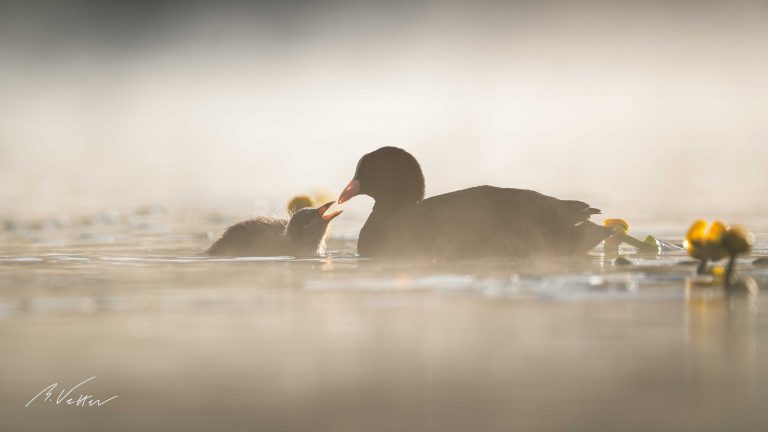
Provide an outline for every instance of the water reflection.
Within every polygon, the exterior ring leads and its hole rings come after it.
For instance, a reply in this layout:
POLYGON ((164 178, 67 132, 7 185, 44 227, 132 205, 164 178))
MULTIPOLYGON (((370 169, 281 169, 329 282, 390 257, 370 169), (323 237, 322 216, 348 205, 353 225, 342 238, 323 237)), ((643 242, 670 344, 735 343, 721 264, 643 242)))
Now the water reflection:
MULTIPOLYGON (((82 430, 81 420, 51 409, 31 418, 19 410, 39 385, 56 380, 78 382, 97 375, 101 393, 120 394, 120 401, 93 415, 102 416, 102 430, 132 430, 132 418, 142 418, 148 429, 180 429, 179 417, 187 430, 244 429, 254 422, 279 429, 320 430, 381 430, 381 418, 404 429, 466 430, 468 418, 480 429, 615 430, 629 424, 643 430, 671 424, 683 429, 754 426, 768 422, 761 405, 768 382, 757 361, 761 342, 768 340, 768 330, 757 325, 766 304, 759 294, 727 295, 718 284, 694 278, 695 267, 674 250, 659 257, 629 256, 629 264, 618 266, 598 253, 584 259, 524 262, 496 261, 420 264, 382 262, 355 257, 349 237, 331 239, 328 256, 301 260, 288 257, 213 259, 198 254, 210 243, 208 233, 227 225, 206 217, 176 219, 165 213, 149 216, 159 228, 148 231, 131 219, 86 228, 92 234, 86 242, 75 226, 51 229, 37 237, 6 230, 0 260, 0 422, 2 430, 39 429, 82 430), (101 242, 105 234, 124 242, 101 242), (178 413, 169 418, 158 411, 178 413), (212 399, 211 391, 224 396, 212 399)), ((745 262, 739 274, 765 287, 768 269, 745 262)))
MULTIPOLYGON (((757 290, 734 292, 728 292, 717 283, 710 281, 702 282, 698 276, 688 280, 686 286, 685 319, 684 328, 688 350, 688 358, 686 366, 687 382, 693 392, 701 391, 701 382, 711 382, 722 399, 722 406, 717 409, 732 413, 741 412, 755 403, 758 396, 756 387, 761 377, 758 373, 758 333, 756 324, 759 311, 757 290)), ((757 286, 756 280, 746 277, 742 282, 757 286)))

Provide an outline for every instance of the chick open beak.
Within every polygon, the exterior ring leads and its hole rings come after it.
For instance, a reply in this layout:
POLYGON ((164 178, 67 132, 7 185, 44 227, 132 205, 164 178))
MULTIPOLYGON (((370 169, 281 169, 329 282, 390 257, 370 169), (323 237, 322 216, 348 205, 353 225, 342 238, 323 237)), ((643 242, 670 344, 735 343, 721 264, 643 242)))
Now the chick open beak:
POLYGON ((323 220, 329 222, 336 217, 344 211, 339 210, 325 215, 326 211, 336 202, 332 201, 325 204, 317 209, 317 211, 323 220))
POLYGON ((356 179, 352 179, 342 192, 339 197, 337 203, 341 204, 347 201, 353 197, 359 194, 360 186, 360 182, 356 179))

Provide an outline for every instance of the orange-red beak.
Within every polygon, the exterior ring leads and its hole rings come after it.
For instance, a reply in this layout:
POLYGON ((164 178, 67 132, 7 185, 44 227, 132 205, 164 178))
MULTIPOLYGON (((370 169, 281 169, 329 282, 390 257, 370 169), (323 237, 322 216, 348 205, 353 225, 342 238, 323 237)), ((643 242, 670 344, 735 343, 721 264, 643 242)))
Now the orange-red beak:
POLYGON ((342 210, 336 211, 325 215, 326 211, 336 202, 332 201, 325 204, 317 209, 318 212, 323 220, 329 222, 343 212, 342 210))
POLYGON ((339 197, 337 203, 341 204, 347 201, 353 197, 359 194, 360 182, 356 179, 352 179, 342 192, 339 197))

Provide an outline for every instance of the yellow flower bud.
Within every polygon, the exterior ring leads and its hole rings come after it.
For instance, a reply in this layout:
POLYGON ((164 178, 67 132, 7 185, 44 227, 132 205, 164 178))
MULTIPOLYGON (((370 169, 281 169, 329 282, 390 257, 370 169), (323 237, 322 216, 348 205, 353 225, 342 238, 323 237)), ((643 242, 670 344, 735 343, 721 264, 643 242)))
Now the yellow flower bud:
POLYGON ((615 230, 620 230, 619 233, 627 234, 629 230, 629 225, 627 221, 622 219, 604 219, 604 226, 612 228, 615 230))
POLYGON ((704 242, 706 238, 707 224, 707 220, 699 219, 694 222, 689 229, 687 233, 684 241, 684 245, 685 249, 691 253, 696 246, 694 245, 700 244, 704 242))
POLYGON ((728 229, 727 225, 721 221, 713 221, 712 224, 707 231, 707 235, 706 237, 707 241, 712 242, 719 242, 724 234, 728 229))
POLYGON ((747 252, 751 249, 754 242, 754 235, 748 231, 744 226, 733 226, 721 235, 721 243, 723 248, 731 254, 738 254, 747 252))
POLYGON ((314 206, 314 200, 311 196, 305 195, 297 195, 290 200, 287 205, 287 210, 290 216, 299 210, 305 208, 314 206))
POLYGON ((715 221, 710 225, 704 219, 699 219, 692 224, 687 233, 684 242, 684 247, 692 257, 702 260, 709 260, 716 261, 721 259, 727 255, 727 251, 721 246, 721 240, 728 228, 726 224, 720 221, 715 221))
POLYGON ((629 225, 624 219, 604 219, 604 226, 612 229, 616 234, 604 240, 604 252, 607 254, 618 254, 622 237, 628 234, 629 225))

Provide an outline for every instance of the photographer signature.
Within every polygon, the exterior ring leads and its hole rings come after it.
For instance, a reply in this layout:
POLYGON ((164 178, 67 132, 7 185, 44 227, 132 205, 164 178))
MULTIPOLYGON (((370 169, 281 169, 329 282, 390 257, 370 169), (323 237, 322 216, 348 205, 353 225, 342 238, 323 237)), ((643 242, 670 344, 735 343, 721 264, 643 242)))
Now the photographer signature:
POLYGON ((54 391, 59 383, 54 383, 46 387, 31 399, 24 407, 28 407, 37 399, 44 395, 43 402, 51 402, 57 405, 63 404, 71 406, 79 406, 84 407, 101 406, 118 397, 118 394, 105 399, 94 399, 94 395, 82 393, 77 396, 70 396, 75 390, 87 382, 97 378, 94 376, 85 380, 68 390, 65 388, 61 390, 58 396, 54 398, 54 391))

